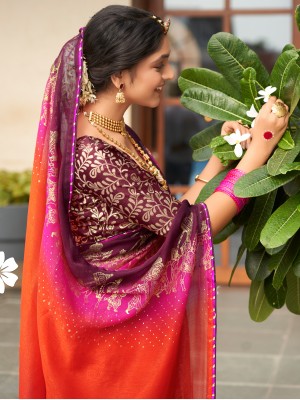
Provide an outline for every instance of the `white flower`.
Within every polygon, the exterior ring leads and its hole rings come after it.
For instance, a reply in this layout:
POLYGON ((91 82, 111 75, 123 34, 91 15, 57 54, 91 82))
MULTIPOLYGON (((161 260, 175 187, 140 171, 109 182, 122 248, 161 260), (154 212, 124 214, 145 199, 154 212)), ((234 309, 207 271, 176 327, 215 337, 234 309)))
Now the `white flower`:
POLYGON ((255 119, 258 115, 258 113, 255 108, 253 104, 252 104, 251 108, 246 113, 248 117, 253 118, 254 118, 254 119, 251 124, 252 129, 254 127, 255 119))
POLYGON ((224 136, 224 140, 225 140, 231 145, 235 145, 234 152, 236 156, 236 157, 240 158, 242 156, 243 152, 243 151, 242 147, 240 143, 246 140, 251 136, 249 132, 245 133, 241 135, 240 130, 237 129, 235 132, 229 135, 224 136))
POLYGON ((263 98, 263 101, 266 102, 267 102, 272 93, 276 91, 277 89, 276 87, 268 86, 264 89, 266 90, 262 90, 258 91, 258 94, 262 95, 254 99, 257 100, 263 98))
POLYGON ((15 258, 10 258, 5 261, 5 255, 3 251, 0 251, 0 293, 3 294, 5 290, 5 284, 11 287, 13 287, 15 284, 18 278, 18 276, 11 272, 18 268, 18 266, 14 259, 15 258))

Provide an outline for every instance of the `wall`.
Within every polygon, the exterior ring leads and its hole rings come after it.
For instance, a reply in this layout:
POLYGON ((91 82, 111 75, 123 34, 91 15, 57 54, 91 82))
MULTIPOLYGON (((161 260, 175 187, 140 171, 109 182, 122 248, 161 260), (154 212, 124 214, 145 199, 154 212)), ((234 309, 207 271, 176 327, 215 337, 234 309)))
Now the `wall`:
POLYGON ((1 28, 0 51, 0 150, 0 169, 19 170, 31 168, 32 163, 39 117, 43 94, 50 67, 63 45, 68 39, 77 34, 80 27, 85 25, 91 16, 96 12, 107 5, 114 4, 131 5, 131 0, 106 1, 102 0, 89 0, 85 1, 75 0, 0 0, 0 24, 1 28))

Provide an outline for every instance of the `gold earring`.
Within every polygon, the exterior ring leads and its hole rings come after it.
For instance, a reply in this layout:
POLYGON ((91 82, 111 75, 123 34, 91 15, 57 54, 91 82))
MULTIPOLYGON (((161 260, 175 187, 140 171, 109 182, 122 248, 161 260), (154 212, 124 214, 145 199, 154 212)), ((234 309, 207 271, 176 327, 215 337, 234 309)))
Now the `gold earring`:
POLYGON ((116 95, 115 102, 118 103, 125 103, 125 99, 124 92, 122 90, 124 86, 124 84, 121 84, 119 90, 116 95))

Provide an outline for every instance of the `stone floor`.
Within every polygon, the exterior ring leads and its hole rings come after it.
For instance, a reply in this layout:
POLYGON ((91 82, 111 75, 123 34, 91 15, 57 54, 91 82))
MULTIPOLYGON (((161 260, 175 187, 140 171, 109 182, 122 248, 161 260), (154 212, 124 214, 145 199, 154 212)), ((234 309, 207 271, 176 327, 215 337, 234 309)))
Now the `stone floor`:
MULTIPOLYGON (((229 287, 218 287, 218 336, 217 359, 217 397, 230 399, 239 398, 300 398, 300 316, 294 315, 283 309, 273 313, 267 321, 258 324, 251 321, 247 313, 248 288, 229 287)), ((0 296, 0 398, 18 398, 18 351, 20 291, 16 289, 10 289, 0 296)))

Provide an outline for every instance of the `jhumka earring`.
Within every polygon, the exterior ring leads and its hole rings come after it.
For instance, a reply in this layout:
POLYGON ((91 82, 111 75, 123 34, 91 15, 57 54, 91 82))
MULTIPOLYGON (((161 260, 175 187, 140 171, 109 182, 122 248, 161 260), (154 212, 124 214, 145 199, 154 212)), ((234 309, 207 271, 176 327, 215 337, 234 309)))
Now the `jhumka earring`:
POLYGON ((116 95, 115 102, 120 104, 121 103, 125 103, 125 99, 124 92, 122 90, 124 86, 124 84, 121 84, 119 90, 116 95))

